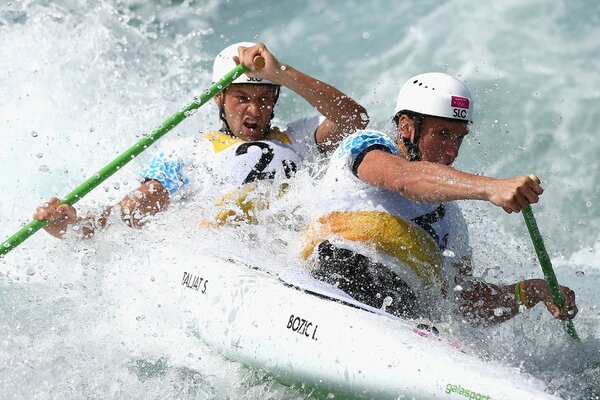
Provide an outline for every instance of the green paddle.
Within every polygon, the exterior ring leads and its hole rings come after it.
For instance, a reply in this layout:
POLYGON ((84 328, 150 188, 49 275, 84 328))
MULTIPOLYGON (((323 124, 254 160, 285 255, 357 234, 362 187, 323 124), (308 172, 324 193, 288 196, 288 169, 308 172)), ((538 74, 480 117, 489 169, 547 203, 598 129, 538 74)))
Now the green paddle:
MULTIPOLYGON (((165 121, 151 133, 147 135, 91 177, 65 196, 61 203, 70 205, 74 204, 107 179, 172 129, 188 116, 193 110, 197 109, 229 85, 238 77, 248 70, 246 66, 239 64, 221 79, 204 92, 192 102, 165 121)), ((49 222, 34 220, 4 241, 0 246, 0 256, 5 255, 43 227, 49 222)), ((264 67, 265 61, 263 57, 257 55, 252 62, 258 68, 264 67)))
MULTIPOLYGON (((545 278, 549 286, 554 304, 560 308, 564 307, 565 300, 561 291, 550 260, 536 222, 532 209, 528 206, 522 210, 523 215, 526 224, 542 269, 545 278)), ((572 321, 563 321, 565 330, 572 339, 579 342, 580 340, 572 321)))

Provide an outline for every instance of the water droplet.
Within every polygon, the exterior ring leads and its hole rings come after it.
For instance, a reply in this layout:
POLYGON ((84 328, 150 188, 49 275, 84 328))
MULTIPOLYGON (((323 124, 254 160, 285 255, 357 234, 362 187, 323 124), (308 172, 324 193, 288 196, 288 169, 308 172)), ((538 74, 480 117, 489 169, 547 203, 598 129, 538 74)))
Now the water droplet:
POLYGON ((38 133, 36 131, 32 131, 31 134, 32 137, 38 137, 38 133))
POLYGON ((95 130, 95 128, 91 127, 89 128, 89 132, 93 133, 95 130))
POLYGON ((117 182, 113 184, 114 189, 119 190, 120 188, 120 184, 117 182))
POLYGON ((442 256, 453 258, 456 256, 454 252, 448 249, 445 249, 442 254, 444 255, 442 256))
POLYGON ((576 271, 575 274, 578 277, 582 277, 586 274, 582 271, 576 271))
POLYGON ((286 71, 287 70, 287 66, 284 64, 283 63, 280 67, 281 72, 282 71, 286 71))
POLYGON ((393 301, 392 297, 388 296, 386 296, 383 301, 383 305, 386 307, 391 305, 393 302, 393 301))
POLYGON ((367 114, 365 113, 361 113, 360 116, 361 120, 364 121, 368 121, 369 119, 367 114))
POLYGON ((365 39, 369 39, 370 37, 370 36, 369 32, 365 32, 367 31, 363 32, 362 33, 362 38, 365 39))
POLYGON ((26 270, 26 274, 29 276, 31 276, 35 275, 35 270, 32 269, 34 268, 29 268, 26 270))
POLYGON ((586 200, 586 207, 589 208, 592 206, 592 202, 588 200, 587 202, 586 200))
POLYGON ((38 153, 35 155, 37 156, 35 157, 39 159, 43 157, 43 153, 38 153))
POLYGON ((153 276, 151 276, 150 280, 152 281, 150 282, 155 282, 155 277, 153 276))
POLYGON ((136 317, 136 319, 137 321, 141 321, 145 319, 146 318, 145 315, 140 315, 136 317))
POLYGON ((49 172, 49 170, 50 170, 48 166, 44 164, 42 164, 41 166, 40 164, 39 170, 42 172, 49 172))

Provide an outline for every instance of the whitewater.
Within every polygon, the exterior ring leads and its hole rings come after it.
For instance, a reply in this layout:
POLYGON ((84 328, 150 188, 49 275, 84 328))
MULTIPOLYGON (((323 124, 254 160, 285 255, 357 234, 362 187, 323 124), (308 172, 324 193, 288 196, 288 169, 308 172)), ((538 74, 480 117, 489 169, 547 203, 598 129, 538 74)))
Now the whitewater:
MULTIPOLYGON (((369 112, 373 126, 382 126, 391 117, 398 89, 409 76, 431 71, 448 72, 464 81, 475 96, 474 122, 455 166, 467 171, 501 177, 535 174, 540 177, 546 192, 533 208, 560 283, 576 290, 579 313, 574 323, 583 341, 574 344, 541 305, 496 328, 468 328, 458 322, 454 332, 492 366, 505 365, 542 380, 548 391, 566 399, 600 399, 600 269, 600 187, 599 101, 600 97, 600 5, 593 1, 505 1, 501 3, 458 1, 309 1, 305 2, 235 1, 32 0, 1 2, 0 11, 0 241, 29 222, 35 207, 51 196, 62 197, 208 88, 213 56, 228 44, 244 40, 263 41, 280 60, 331 84, 358 100, 369 112)), ((182 316, 173 298, 157 278, 169 262, 157 266, 153 259, 168 260, 172 251, 192 263, 210 255, 230 255, 272 268, 305 268, 298 256, 298 231, 317 196, 308 173, 300 172, 285 198, 265 214, 259 226, 205 230, 198 223, 209 207, 201 203, 172 208, 138 231, 116 222, 91 241, 57 240, 41 231, 0 260, 0 399, 166 398, 189 399, 304 399, 322 396, 299 383, 288 387, 270 375, 221 356, 198 338, 191 319, 182 316)), ((491 281, 509 283, 542 275, 522 218, 481 202, 460 203, 469 221, 476 273, 491 281)), ((79 202, 76 207, 83 213, 114 203, 138 186, 138 174, 154 150, 149 149, 79 202)), ((157 143, 195 135, 218 125, 216 106, 208 103, 157 143)), ((277 106, 275 126, 315 113, 300 97, 284 89, 277 106)))

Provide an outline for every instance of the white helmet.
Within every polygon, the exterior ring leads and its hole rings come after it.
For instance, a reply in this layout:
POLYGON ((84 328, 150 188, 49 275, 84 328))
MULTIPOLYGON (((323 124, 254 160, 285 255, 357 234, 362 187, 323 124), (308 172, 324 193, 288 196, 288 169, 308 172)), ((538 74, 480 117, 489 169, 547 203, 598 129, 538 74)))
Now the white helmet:
MULTIPOLYGON (((238 47, 250 47, 256 45, 256 43, 248 42, 240 42, 231 45, 222 50, 216 57, 213 66, 212 79, 213 83, 218 81, 226 74, 236 67, 236 63, 233 61, 233 57, 238 55, 238 47)), ((243 83, 270 85, 276 85, 272 82, 264 79, 254 78, 242 73, 238 78, 233 81, 234 84, 243 83)))
POLYGON ((467 121, 472 122, 473 101, 470 93, 464 84, 452 76, 444 73, 426 73, 415 76, 407 81, 400 90, 395 109, 394 114, 405 110, 427 115, 467 121))

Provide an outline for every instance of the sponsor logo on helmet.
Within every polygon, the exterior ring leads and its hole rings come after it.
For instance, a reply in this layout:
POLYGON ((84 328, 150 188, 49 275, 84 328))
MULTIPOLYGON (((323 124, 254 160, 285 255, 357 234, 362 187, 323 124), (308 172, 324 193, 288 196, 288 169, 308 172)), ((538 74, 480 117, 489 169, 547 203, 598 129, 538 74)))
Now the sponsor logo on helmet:
POLYGON ((464 97, 456 96, 451 96, 451 107, 455 107, 459 108, 468 109, 469 107, 469 99, 464 97))

